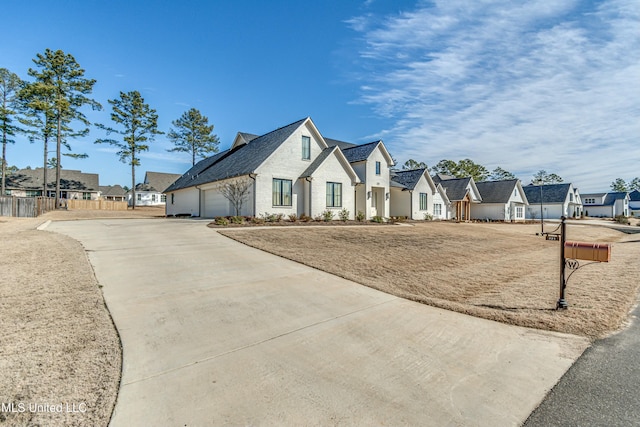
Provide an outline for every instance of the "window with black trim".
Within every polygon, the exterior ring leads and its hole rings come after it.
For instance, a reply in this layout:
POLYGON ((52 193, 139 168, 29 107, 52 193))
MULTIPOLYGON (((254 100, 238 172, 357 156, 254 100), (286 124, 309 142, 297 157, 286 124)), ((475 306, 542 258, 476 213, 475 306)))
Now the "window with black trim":
POLYGON ((326 199, 327 207, 342 207, 342 183, 328 182, 326 184, 326 199))
POLYGON ((306 136, 302 136, 302 159, 305 160, 310 160, 311 155, 310 152, 310 137, 306 136))
POLYGON ((273 181, 273 206, 292 206, 292 181, 290 180, 274 178, 273 181))
POLYGON ((420 210, 427 210, 427 193, 419 193, 419 196, 420 210))
POLYGON ((375 166, 375 174, 377 175, 381 175, 381 163, 378 161, 376 161, 375 166))

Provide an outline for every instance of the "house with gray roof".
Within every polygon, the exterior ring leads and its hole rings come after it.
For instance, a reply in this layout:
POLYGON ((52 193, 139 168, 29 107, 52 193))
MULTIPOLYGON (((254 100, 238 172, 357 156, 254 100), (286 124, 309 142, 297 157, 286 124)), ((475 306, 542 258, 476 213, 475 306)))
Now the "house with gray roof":
POLYGON ((529 203, 521 183, 518 179, 507 180, 479 182, 476 185, 482 199, 481 204, 471 204, 471 218, 475 220, 508 221, 515 222, 521 222, 525 221, 525 213, 529 203))
MULTIPOLYGON (((145 174, 144 182, 137 184, 135 188, 136 206, 164 206, 166 202, 166 196, 163 192, 178 179, 182 176, 180 174, 153 172, 148 171, 145 174)), ((133 192, 129 191, 127 194, 127 201, 130 207, 133 205, 133 192)))
MULTIPOLYGON (((60 169, 60 199, 99 200, 99 178, 98 174, 88 173, 84 173, 78 170, 60 169)), ((33 169, 21 169, 6 176, 6 184, 5 195, 21 197, 34 197, 43 196, 44 188, 44 168, 37 168, 33 169)), ((47 197, 55 197, 56 184, 55 169, 49 169, 47 175, 47 197)))
POLYGON ((629 204, 630 214, 634 216, 640 216, 640 191, 636 189, 636 190, 633 191, 629 193, 629 204))
POLYGON ((536 185, 531 184, 523 187, 529 206, 526 212, 526 219, 540 219, 542 210, 542 217, 545 219, 559 219, 563 216, 568 218, 575 217, 579 217, 583 211, 582 199, 578 190, 573 184, 568 183, 536 185))
POLYGON ((614 218, 619 215, 628 216, 630 215, 630 209, 629 204, 630 200, 629 193, 625 192, 607 192, 605 193, 586 193, 581 195, 585 214, 591 217, 601 217, 614 218))
POLYGON ((223 187, 228 184, 243 183, 249 186, 246 198, 243 202, 240 215, 255 216, 267 213, 288 215, 292 214, 316 216, 327 210, 337 213, 343 209, 347 209, 352 220, 357 209, 356 198, 356 186, 364 186, 350 162, 336 144, 328 144, 316 127, 311 118, 307 117, 260 136, 246 133, 238 133, 229 149, 200 161, 164 190, 167 198, 166 215, 187 215, 203 217, 227 216, 236 214, 233 205, 223 194, 223 187))
POLYGON ((435 184, 428 172, 427 167, 413 170, 391 171, 391 176, 390 189, 391 193, 390 202, 390 215, 394 217, 405 217, 416 220, 422 220, 430 218, 437 219, 446 219, 447 211, 447 207, 450 203, 443 188, 440 184, 435 184))
POLYGON ((458 221, 469 221, 471 218, 471 204, 482 203, 482 198, 478 189, 472 177, 460 178, 456 178, 441 174, 436 174, 433 178, 433 182, 442 186, 449 201, 449 211, 447 214, 447 219, 454 219, 458 221))
POLYGON ((100 196, 101 200, 112 201, 118 201, 123 202, 127 200, 127 196, 126 192, 122 186, 118 185, 111 185, 107 186, 99 186, 100 196))

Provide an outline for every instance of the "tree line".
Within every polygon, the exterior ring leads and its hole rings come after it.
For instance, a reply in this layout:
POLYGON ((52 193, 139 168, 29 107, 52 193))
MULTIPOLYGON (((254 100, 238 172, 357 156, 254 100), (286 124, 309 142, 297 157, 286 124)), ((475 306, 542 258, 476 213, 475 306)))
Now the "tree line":
MULTIPOLYGON (((457 162, 452 160, 446 159, 441 160, 434 166, 430 168, 423 162, 419 162, 413 159, 410 159, 403 164, 402 169, 407 170, 426 168, 430 173, 448 175, 457 178, 461 178, 472 177, 475 182, 494 181, 517 179, 514 174, 500 167, 496 167, 493 171, 489 171, 485 166, 476 163, 470 159, 462 159, 457 162)), ((540 185, 562 183, 563 179, 558 175, 554 173, 548 173, 544 170, 540 170, 532 177, 531 184, 540 185)))
MULTIPOLYGON (((25 134, 30 142, 41 141, 43 145, 43 158, 44 182, 43 195, 47 195, 47 171, 49 167, 55 170, 55 203, 59 205, 61 157, 86 158, 87 154, 73 152, 69 142, 75 138, 87 136, 92 126, 105 132, 107 137, 96 139, 95 143, 112 145, 119 149, 117 155, 120 161, 131 166, 131 185, 133 205, 135 209, 135 168, 140 165, 140 153, 148 151, 150 142, 154 141, 156 136, 165 133, 158 129, 158 113, 146 103, 139 91, 120 92, 119 97, 108 100, 112 111, 110 116, 113 126, 97 123, 90 123, 83 111, 87 109, 101 110, 103 105, 90 97, 96 80, 85 77, 85 72, 73 56, 60 50, 45 49, 44 53, 38 53, 33 60, 34 66, 27 71, 30 80, 23 80, 16 74, 5 68, 0 68, 0 130, 2 134, 2 149, 0 195, 5 195, 7 168, 7 145, 15 143, 16 134, 25 134), (56 157, 49 158, 49 143, 55 144, 56 157)), ((219 139, 213 132, 214 125, 209 125, 208 118, 192 107, 173 122, 167 134, 168 139, 174 144, 169 152, 183 152, 191 154, 192 164, 198 159, 218 151, 219 139)))

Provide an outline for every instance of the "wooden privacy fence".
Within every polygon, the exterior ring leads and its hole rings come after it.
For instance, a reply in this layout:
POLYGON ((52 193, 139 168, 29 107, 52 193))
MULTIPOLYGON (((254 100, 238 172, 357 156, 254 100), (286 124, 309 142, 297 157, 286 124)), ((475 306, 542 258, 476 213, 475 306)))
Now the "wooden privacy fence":
POLYGON ((36 217, 44 213, 55 209, 55 198, 39 197, 26 197, 4 196, 0 196, 0 216, 29 217, 36 217))
POLYGON ((69 210, 75 209, 90 210, 127 210, 128 206, 126 201, 93 200, 80 200, 72 199, 67 201, 66 205, 69 210))

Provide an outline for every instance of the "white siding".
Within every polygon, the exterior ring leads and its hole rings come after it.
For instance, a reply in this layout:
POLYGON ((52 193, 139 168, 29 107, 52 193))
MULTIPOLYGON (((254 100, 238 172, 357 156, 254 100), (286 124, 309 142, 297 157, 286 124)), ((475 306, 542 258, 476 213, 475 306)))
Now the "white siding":
POLYGON ((256 215, 267 213, 280 213, 287 215, 292 213, 301 214, 300 209, 304 208, 304 196, 305 183, 297 178, 308 168, 311 163, 321 152, 324 146, 310 125, 306 125, 299 128, 257 169, 256 186, 256 215), (292 206, 273 206, 272 187, 274 178, 291 180, 293 185, 292 206), (311 160, 302 160, 302 136, 308 136, 311 140, 311 160))
POLYGON ((434 219, 449 219, 450 217, 450 213, 449 208, 445 202, 443 200, 439 193, 436 191, 433 198, 432 209, 434 209, 434 219), (440 204, 441 206, 441 214, 436 216, 434 206, 436 204, 440 204))
POLYGON ((405 216, 410 218, 411 214, 411 192, 407 191, 404 191, 400 188, 392 187, 391 190, 390 216, 397 217, 405 216))
POLYGON ((334 219, 338 219, 338 213, 344 208, 348 210, 350 219, 354 219, 354 213, 353 209, 355 201, 355 194, 352 180, 334 153, 326 159, 323 163, 313 174, 313 178, 310 183, 311 189, 311 216, 314 217, 320 214, 326 210, 331 210, 335 214, 334 219), (342 206, 333 208, 327 207, 327 190, 326 186, 327 182, 342 183, 342 206))
POLYGON ((199 190, 192 188, 185 188, 187 189, 178 190, 172 193, 167 193, 166 215, 170 216, 177 215, 183 215, 200 216, 199 207, 199 190))
POLYGON ((426 179, 423 175, 420 179, 415 188, 413 192, 412 203, 412 210, 411 219, 418 220, 424 220, 426 213, 433 215, 433 205, 434 195, 426 179), (427 193, 427 210, 420 210, 420 193, 427 193))
MULTIPOLYGON (((389 173, 390 164, 388 164, 380 148, 379 147, 368 156, 364 170, 365 181, 364 192, 360 197, 359 204, 364 206, 364 212, 368 220, 372 217, 373 202, 374 198, 373 195, 367 199, 367 194, 375 188, 378 194, 378 201, 379 205, 376 213, 378 216, 389 217, 389 201, 385 196, 389 191, 390 171, 389 173), (381 164, 380 171, 380 175, 376 175, 376 163, 378 160, 381 164)), ((361 167, 358 163, 358 169, 354 168, 362 181, 359 170, 361 171, 361 167)))

